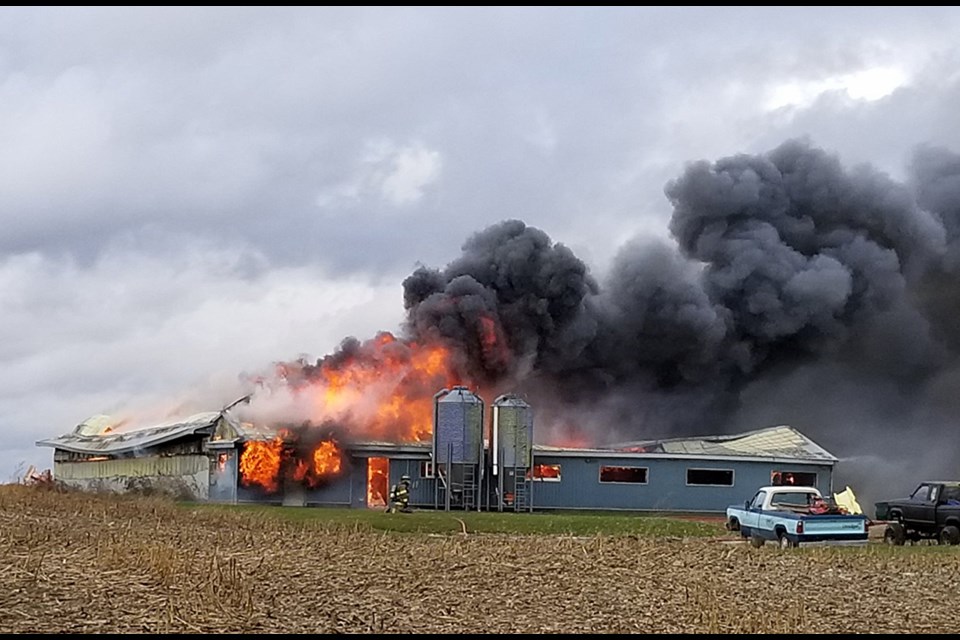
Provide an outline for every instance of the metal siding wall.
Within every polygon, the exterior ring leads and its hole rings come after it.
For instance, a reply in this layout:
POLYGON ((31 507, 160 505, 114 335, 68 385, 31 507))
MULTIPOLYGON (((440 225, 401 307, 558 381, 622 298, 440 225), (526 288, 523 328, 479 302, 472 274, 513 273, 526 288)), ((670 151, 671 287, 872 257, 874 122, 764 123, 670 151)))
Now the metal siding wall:
POLYGON ((238 459, 237 450, 229 450, 225 451, 213 451, 212 458, 209 497, 212 502, 235 503, 237 499, 238 471, 238 459), (219 460, 219 455, 227 455, 225 464, 220 469, 219 460))
MULTIPOLYGON (((351 457, 349 470, 331 483, 323 487, 305 492, 305 500, 307 505, 338 505, 367 508, 367 469, 368 457, 351 457)), ((402 458, 396 458, 386 455, 378 455, 372 457, 386 457, 389 461, 388 489, 403 475, 411 476, 410 501, 411 506, 426 507, 433 507, 435 500, 435 480, 431 478, 421 478, 420 469, 422 462, 428 462, 429 458, 425 456, 421 459, 412 458, 407 454, 402 458)), ((260 502, 270 504, 281 504, 283 500, 282 491, 275 494, 267 494, 257 486, 248 487, 238 483, 236 501, 241 502, 260 502)))
MULTIPOLYGON (((730 504, 739 504, 753 496, 758 487, 770 484, 771 472, 785 467, 781 464, 762 462, 652 459, 634 458, 585 458, 536 455, 535 464, 561 464, 561 482, 539 481, 533 482, 533 504, 535 509, 573 509, 602 510, 606 509, 723 512, 730 504), (710 469, 733 469, 735 484, 731 487, 699 486, 686 486, 686 472, 687 468, 710 469), (648 484, 599 483, 600 466, 646 467, 648 471, 648 484)), ((818 473, 818 487, 824 493, 829 486, 831 470, 830 466, 789 465, 798 470, 808 469, 818 473)))
POLYGON ((308 505, 333 505, 348 506, 351 504, 352 492, 351 470, 347 469, 338 476, 332 479, 322 486, 312 489, 305 489, 305 503, 308 505))
MULTIPOLYGON (((723 512, 730 504, 741 504, 752 496, 759 487, 770 484, 772 471, 789 470, 816 472, 819 489, 825 494, 830 490, 832 467, 828 465, 805 465, 759 462, 626 458, 601 458, 536 455, 536 464, 561 464, 561 482, 539 481, 531 483, 534 509, 633 510, 723 512), (735 485, 728 487, 686 486, 686 472, 687 468, 708 469, 733 469, 735 485), (648 484, 599 483, 599 473, 601 465, 648 468, 648 484)), ((367 457, 352 458, 349 471, 325 488, 306 492, 307 504, 366 506, 367 457)), ((377 456, 389 458, 388 487, 396 483, 403 474, 411 479, 410 505, 420 507, 434 507, 436 479, 421 477, 421 464, 429 460, 405 457, 377 456)), ((236 499, 241 502, 253 501, 281 503, 282 495, 267 496, 257 489, 238 486, 236 499)))
POLYGON ((435 501, 435 487, 433 479, 420 477, 421 463, 429 460, 405 459, 395 459, 391 458, 388 482, 388 489, 398 482, 403 475, 408 475, 410 479, 410 506, 433 506, 435 501))
MULTIPOLYGON (((305 488, 292 493, 287 497, 294 503, 299 502, 301 495, 305 505, 336 505, 347 506, 351 504, 351 471, 348 470, 324 485, 314 489, 305 488)), ((239 482, 237 489, 237 502, 255 502, 267 504, 282 504, 284 500, 284 492, 282 487, 278 492, 269 494, 257 485, 245 486, 239 482)))
POLYGON ((255 502, 267 504, 281 504, 283 497, 282 492, 271 494, 266 493, 263 489, 256 485, 249 486, 245 486, 241 483, 238 483, 237 494, 237 502, 255 502))
POLYGON ((368 479, 367 458, 361 458, 353 457, 351 461, 350 476, 352 496, 351 506, 357 508, 367 508, 367 485, 368 479))
POLYGON ((54 477, 68 485, 85 490, 118 492, 149 489, 165 492, 175 496, 199 500, 209 499, 210 475, 210 458, 205 455, 180 455, 176 456, 147 456, 132 458, 77 462, 54 462, 54 477))
POLYGON ((436 480, 432 478, 421 478, 423 479, 413 480, 411 486, 411 504, 416 506, 427 507, 433 507, 435 503, 436 480))
POLYGON ((101 479, 117 477, 184 476, 202 473, 209 470, 210 459, 204 455, 183 455, 181 456, 154 456, 68 463, 60 463, 57 476, 62 479, 101 479))
POLYGON ((758 488, 771 483, 771 464, 763 462, 739 462, 727 463, 721 461, 676 461, 677 503, 680 509, 723 512, 729 505, 742 503, 753 496, 758 488), (734 485, 730 487, 698 486, 686 486, 686 472, 687 468, 700 469, 732 469, 734 473, 734 485))
POLYGON ((826 466, 822 466, 820 467, 816 467, 818 474, 818 488, 823 495, 827 495, 831 493, 831 490, 836 490, 837 494, 843 490, 833 487, 832 474, 832 467, 826 466))

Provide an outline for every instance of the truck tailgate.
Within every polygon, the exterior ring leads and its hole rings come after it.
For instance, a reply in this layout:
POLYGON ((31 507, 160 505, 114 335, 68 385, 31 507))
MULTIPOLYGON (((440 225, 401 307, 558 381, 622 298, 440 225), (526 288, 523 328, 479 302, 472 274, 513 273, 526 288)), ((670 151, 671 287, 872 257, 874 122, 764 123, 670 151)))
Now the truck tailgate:
POLYGON ((803 516, 803 534, 814 535, 849 534, 866 533, 866 519, 861 517, 821 515, 819 516, 803 516))

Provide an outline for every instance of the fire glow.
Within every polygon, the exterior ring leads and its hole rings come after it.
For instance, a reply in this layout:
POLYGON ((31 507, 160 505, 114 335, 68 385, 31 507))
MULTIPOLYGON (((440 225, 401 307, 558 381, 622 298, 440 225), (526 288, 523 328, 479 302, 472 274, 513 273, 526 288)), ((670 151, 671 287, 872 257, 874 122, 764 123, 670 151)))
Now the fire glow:
POLYGON ((240 474, 244 485, 258 485, 269 492, 275 492, 279 487, 279 477, 281 457, 283 442, 282 438, 278 437, 271 441, 251 441, 246 443, 240 459, 240 474))
POLYGON ((428 441, 432 435, 433 395, 439 389, 459 384, 461 376, 456 375, 450 350, 441 343, 427 344, 396 339, 391 333, 383 332, 372 339, 322 359, 315 365, 298 362, 279 365, 277 374, 299 394, 311 398, 312 418, 318 422, 330 420, 347 425, 352 436, 360 438, 406 442, 428 441))
POLYGON ((333 440, 324 440, 315 445, 312 450, 297 443, 290 432, 285 431, 271 441, 250 441, 245 444, 240 459, 240 471, 241 481, 244 486, 258 486, 270 494, 278 491, 284 478, 288 477, 293 481, 312 488, 340 474, 343 466, 341 450, 333 440))
POLYGON ((381 507, 386 505, 388 497, 389 469, 389 460, 386 458, 369 458, 368 462, 367 477, 367 505, 370 507, 381 507))
MULTIPOLYGON (((364 343, 352 338, 344 341, 337 351, 311 364, 302 359, 277 365, 274 380, 306 405, 308 424, 331 425, 350 441, 427 442, 432 438, 434 397, 438 390, 461 385, 471 386, 463 367, 463 350, 441 339, 415 340, 398 338, 388 332, 381 332, 364 343)), ((269 492, 277 492, 285 478, 312 486, 341 472, 344 456, 332 440, 319 443, 307 456, 303 452, 290 456, 282 438, 268 442, 248 443, 240 462, 241 480, 247 486, 256 485, 269 492)), ((505 362, 511 358, 502 329, 492 318, 481 317, 475 346, 485 361, 505 362)), ((368 504, 378 505, 386 503, 388 468, 379 461, 371 463, 368 470, 368 504)))

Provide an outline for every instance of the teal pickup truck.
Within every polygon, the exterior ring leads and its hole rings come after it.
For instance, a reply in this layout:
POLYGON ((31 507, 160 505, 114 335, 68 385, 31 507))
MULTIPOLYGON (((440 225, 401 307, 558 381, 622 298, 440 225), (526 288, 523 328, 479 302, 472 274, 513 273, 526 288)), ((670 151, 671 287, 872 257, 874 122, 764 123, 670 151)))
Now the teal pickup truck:
POLYGON ((829 504, 815 487, 787 486, 767 486, 759 489, 752 499, 741 505, 729 506, 726 511, 726 528, 731 531, 739 531, 742 537, 748 538, 752 546, 761 547, 767 541, 776 541, 781 548, 795 547, 805 543, 866 543, 868 535, 868 517, 858 514, 847 514, 829 504))

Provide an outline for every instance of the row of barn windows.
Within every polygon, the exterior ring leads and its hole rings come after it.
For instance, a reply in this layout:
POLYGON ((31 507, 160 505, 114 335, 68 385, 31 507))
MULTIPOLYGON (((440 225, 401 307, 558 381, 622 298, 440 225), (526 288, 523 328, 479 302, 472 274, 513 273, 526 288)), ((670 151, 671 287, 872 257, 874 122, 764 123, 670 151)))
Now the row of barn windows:
MULTIPOLYGON (((648 484, 648 467, 616 466, 601 465, 599 469, 599 482, 605 484, 648 484)), ((686 484, 692 486, 713 486, 730 487, 734 486, 734 469, 698 468, 687 468, 686 473, 686 484)), ((771 472, 771 485, 817 486, 817 473, 775 470, 771 472)), ((561 464, 535 464, 532 469, 527 471, 526 478, 544 482, 560 482, 562 477, 561 464)), ((433 477, 432 463, 425 462, 421 464, 421 477, 433 477)))

